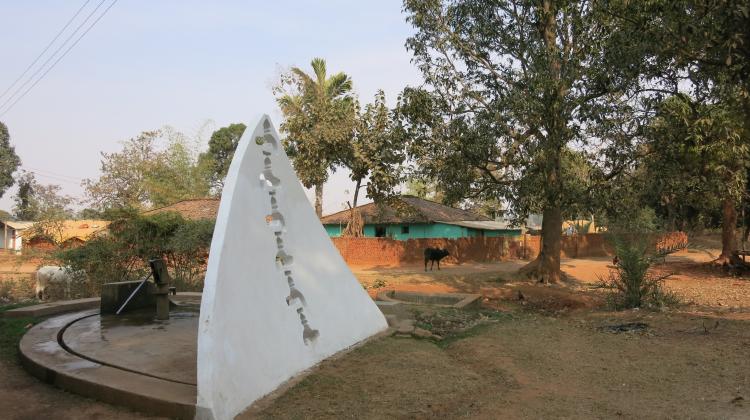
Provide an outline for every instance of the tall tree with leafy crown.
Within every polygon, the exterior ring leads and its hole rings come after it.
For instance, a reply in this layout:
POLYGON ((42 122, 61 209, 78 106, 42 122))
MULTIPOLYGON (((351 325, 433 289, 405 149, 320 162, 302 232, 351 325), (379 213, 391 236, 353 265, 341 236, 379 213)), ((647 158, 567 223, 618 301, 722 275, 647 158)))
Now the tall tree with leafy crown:
POLYGON ((633 43, 641 43, 650 63, 645 74, 652 83, 671 84, 675 90, 685 90, 684 86, 689 86, 691 98, 697 109, 717 109, 717 104, 731 104, 731 120, 740 122, 730 126, 739 128, 740 136, 726 137, 726 141, 716 143, 715 147, 723 149, 718 163, 733 168, 734 176, 723 177, 725 184, 711 193, 722 195, 722 252, 716 262, 721 264, 729 262, 737 248, 736 230, 738 206, 744 200, 746 214, 750 214, 750 186, 745 185, 750 173, 745 152, 750 145, 750 29, 750 4, 745 0, 655 0, 651 1, 622 1, 623 8, 612 13, 633 43))
POLYGON ((642 53, 622 39, 613 19, 600 2, 540 0, 405 0, 404 11, 417 32, 406 42, 426 80, 426 88, 405 90, 399 112, 411 155, 427 178, 436 180, 450 202, 457 197, 505 198, 519 217, 537 209, 543 212, 541 253, 522 271, 542 281, 557 282, 561 277, 560 264, 561 234, 564 209, 579 199, 576 195, 580 181, 564 174, 565 156, 572 150, 589 162, 587 189, 606 181, 629 166, 636 152, 632 139, 639 129, 631 120, 633 102, 627 95, 637 84, 642 53), (530 190, 539 191, 530 197, 521 193, 530 190))
POLYGON ((7 127, 4 123, 0 122, 0 197, 2 197, 5 191, 14 184, 13 174, 20 164, 20 160, 16 153, 14 148, 10 143, 10 136, 7 127))
POLYGON ((356 109, 354 99, 351 94, 352 88, 352 81, 345 73, 341 72, 328 76, 325 59, 315 57, 311 62, 313 73, 309 74, 297 67, 291 68, 290 72, 281 76, 281 80, 273 89, 284 117, 280 129, 285 133, 284 146, 291 159, 296 172, 305 188, 315 188, 315 210, 318 217, 322 216, 323 186, 328 178, 329 171, 334 169, 341 156, 346 154, 353 136, 356 117, 356 109))

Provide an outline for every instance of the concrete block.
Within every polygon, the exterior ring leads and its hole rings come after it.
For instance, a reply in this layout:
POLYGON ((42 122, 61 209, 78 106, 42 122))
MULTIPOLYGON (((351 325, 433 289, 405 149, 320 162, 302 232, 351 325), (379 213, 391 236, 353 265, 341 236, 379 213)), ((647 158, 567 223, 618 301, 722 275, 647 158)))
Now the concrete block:
MULTIPOLYGON (((116 312, 136 289, 140 285, 142 281, 127 281, 123 282, 105 283, 102 287, 100 309, 102 315, 115 314, 116 312)), ((124 312, 145 308, 151 308, 156 309, 156 298, 154 294, 156 288, 154 284, 147 281, 125 307, 124 312)))

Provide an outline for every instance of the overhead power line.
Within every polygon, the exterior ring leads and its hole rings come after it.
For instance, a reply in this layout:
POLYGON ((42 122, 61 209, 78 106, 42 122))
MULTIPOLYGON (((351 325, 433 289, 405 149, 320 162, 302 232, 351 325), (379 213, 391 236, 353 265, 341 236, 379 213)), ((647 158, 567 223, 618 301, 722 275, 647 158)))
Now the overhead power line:
POLYGON ((54 176, 48 175, 34 171, 26 171, 40 177, 51 179, 58 182, 68 183, 74 185, 80 185, 80 182, 73 181, 68 179, 61 178, 54 176))
POLYGON ((52 176, 62 178, 66 178, 72 181, 81 182, 83 179, 75 176, 67 175, 47 170, 43 169, 36 168, 25 165, 21 168, 29 172, 33 172, 39 174, 47 176, 52 176))
MULTIPOLYGON (((24 97, 60 62, 78 43, 106 14, 117 2, 119 0, 113 0, 111 4, 103 11, 81 35, 66 49, 63 53, 29 88, 25 90, 21 96, 16 99, 13 103, 0 114, 0 117, 6 114, 24 97)), ((74 33, 75 34, 81 26, 86 23, 92 14, 103 4, 105 0, 102 1, 78 28, 74 33)), ((0 105, 1 110, 5 104, 0 105)))
POLYGON ((70 25, 78 16, 81 12, 88 4, 91 0, 86 0, 84 3, 77 11, 68 21, 43 50, 32 62, 6 90, 0 95, 0 99, 6 95, 28 72, 50 48, 70 25))
POLYGON ((101 0, 99 3, 74 30, 56 49, 42 64, 42 65, 17 88, 13 92, 0 106, 0 111, 9 103, 28 85, 33 81, 57 55, 83 27, 102 5, 107 0, 101 0))

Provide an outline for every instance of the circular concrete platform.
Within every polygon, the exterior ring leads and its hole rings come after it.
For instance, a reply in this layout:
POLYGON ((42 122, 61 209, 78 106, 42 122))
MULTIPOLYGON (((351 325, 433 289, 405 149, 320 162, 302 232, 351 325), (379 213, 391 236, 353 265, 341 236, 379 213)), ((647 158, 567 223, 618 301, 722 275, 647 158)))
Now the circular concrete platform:
POLYGON ((119 316, 100 316, 97 310, 82 311, 55 316, 35 326, 25 334, 19 345, 22 362, 28 371, 42 380, 66 390, 114 404, 126 406, 147 413, 178 418, 192 419, 195 413, 196 391, 196 350, 199 299, 186 296, 171 310, 169 321, 155 321, 151 311, 138 311, 119 316))

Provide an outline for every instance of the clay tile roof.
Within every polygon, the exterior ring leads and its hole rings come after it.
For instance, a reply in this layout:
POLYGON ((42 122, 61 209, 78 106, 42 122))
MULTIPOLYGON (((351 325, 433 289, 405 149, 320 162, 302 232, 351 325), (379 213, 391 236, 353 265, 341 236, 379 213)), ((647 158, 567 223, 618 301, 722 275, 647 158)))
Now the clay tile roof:
POLYGON ((186 219, 193 220, 210 219, 215 220, 217 216, 220 202, 219 198, 203 198, 199 199, 191 199, 185 200, 166 206, 143 212, 144 215, 151 215, 166 212, 176 212, 186 219))
MULTIPOLYGON (((95 234, 106 231, 107 227, 112 222, 105 220, 100 220, 87 219, 83 220, 66 220, 62 222, 62 229, 59 240, 62 242, 72 239, 78 239, 82 241, 87 241, 95 234)), ((25 231, 21 236, 35 236, 38 232, 33 230, 31 231, 25 231)))
MULTIPOLYGON (((491 219, 473 212, 448 206, 432 201, 409 195, 404 195, 397 198, 401 205, 398 211, 392 206, 371 203, 356 207, 362 215, 364 223, 418 223, 472 221, 490 221, 491 219)), ((347 223, 349 210, 344 210, 339 212, 322 217, 320 221, 324 224, 347 223)))

